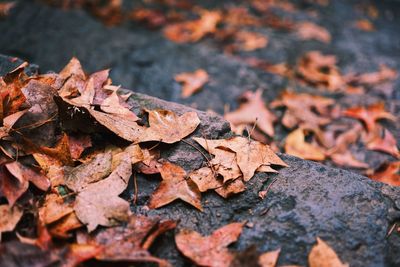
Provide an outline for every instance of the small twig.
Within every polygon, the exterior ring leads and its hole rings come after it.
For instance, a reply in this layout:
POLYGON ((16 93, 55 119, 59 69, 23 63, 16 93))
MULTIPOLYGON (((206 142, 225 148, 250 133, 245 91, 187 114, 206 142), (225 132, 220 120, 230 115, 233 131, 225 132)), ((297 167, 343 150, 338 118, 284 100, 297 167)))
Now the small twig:
POLYGON ((395 228, 397 224, 398 223, 394 223, 388 232, 386 236, 387 239, 390 235, 391 235, 395 228))
POLYGON ((133 176, 134 180, 133 178, 134 184, 134 193, 133 204, 136 205, 138 196, 138 192, 137 177, 136 173, 135 172, 133 176))
POLYGON ((265 191, 265 196, 266 196, 273 184, 277 179, 274 179, 267 187, 265 191))
POLYGON ((15 129, 11 129, 12 131, 16 131, 27 128, 36 128, 41 126, 54 120, 54 118, 58 115, 56 114, 55 114, 49 118, 45 120, 36 122, 32 124, 23 126, 19 128, 15 129))
POLYGON ((154 149, 155 148, 160 145, 161 141, 160 139, 157 144, 156 144, 147 150, 149 150, 149 151, 154 149))
POLYGON ((253 132, 254 131, 258 121, 258 118, 257 117, 250 132, 247 127, 246 125, 246 131, 248 132, 249 144, 251 141, 250 139, 253 132))

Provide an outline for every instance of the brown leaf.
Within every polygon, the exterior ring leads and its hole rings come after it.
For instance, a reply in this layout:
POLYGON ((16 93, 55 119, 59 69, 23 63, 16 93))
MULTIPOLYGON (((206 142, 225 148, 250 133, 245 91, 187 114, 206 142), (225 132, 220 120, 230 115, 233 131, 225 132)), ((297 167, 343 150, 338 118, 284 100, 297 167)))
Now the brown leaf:
POLYGON ((259 258, 258 262, 260 266, 261 267, 275 267, 277 263, 280 252, 280 249, 277 250, 264 253, 259 256, 259 258))
POLYGON ((11 175, 4 166, 0 166, 0 188, 2 193, 7 199, 10 206, 13 206, 15 203, 26 191, 28 189, 29 183, 28 181, 24 179, 21 181, 11 175))
POLYGON ((176 223, 172 221, 161 221, 160 219, 143 216, 131 215, 126 225, 103 229, 89 236, 79 235, 78 239, 80 243, 86 243, 92 245, 100 246, 104 249, 95 257, 100 260, 113 261, 149 262, 157 263, 161 266, 170 266, 167 261, 154 257, 148 252, 148 250, 156 237, 171 229, 176 228, 176 223))
POLYGON ((75 160, 80 158, 80 157, 85 149, 91 147, 92 145, 91 139, 89 135, 69 135, 68 138, 69 148, 71 157, 75 160))
POLYGON ((400 186, 400 173, 399 175, 400 169, 400 161, 396 161, 396 162, 385 163, 372 173, 368 175, 371 179, 388 184, 395 186, 400 186))
POLYGON ((349 82, 355 82, 359 84, 362 84, 371 86, 375 86, 387 81, 393 81, 397 79, 398 75, 397 71, 383 64, 382 63, 379 67, 379 71, 368 73, 361 74, 357 76, 351 77, 350 75, 349 82))
POLYGON ((331 39, 331 36, 328 30, 314 23, 310 22, 301 22, 296 25, 297 35, 303 40, 315 40, 320 41, 324 43, 330 43, 331 39))
POLYGON ((329 108, 335 103, 333 99, 322 97, 320 96, 303 93, 298 94, 293 92, 288 91, 284 91, 279 100, 276 100, 271 103, 271 107, 276 108, 276 107, 285 106, 287 109, 282 120, 282 124, 286 127, 290 129, 298 125, 303 122, 312 125, 323 125, 327 124, 332 120, 327 116, 329 113, 329 108))
POLYGON ((60 140, 58 142, 55 147, 36 147, 35 143, 30 145, 39 153, 44 154, 45 154, 61 162, 66 165, 70 165, 69 166, 73 165, 73 161, 72 159, 68 135, 64 133, 60 140))
POLYGON ((46 177, 50 180, 51 186, 52 188, 59 185, 64 184, 64 164, 60 161, 45 154, 37 153, 33 153, 32 155, 37 162, 41 168, 46 177))
POLYGON ((56 193, 50 193, 45 196, 45 199, 43 204, 39 209, 39 215, 44 224, 50 224, 55 222, 59 220, 65 216, 73 212, 73 207, 72 203, 69 203, 65 201, 65 199, 58 194, 56 193))
POLYGON ((234 36, 233 35, 234 42, 233 44, 226 47, 227 51, 231 52, 238 51, 252 51, 266 47, 268 44, 268 38, 262 34, 256 32, 242 31, 235 31, 234 36))
POLYGON ((107 226, 111 226, 116 224, 121 221, 125 221, 128 219, 129 211, 129 203, 118 196, 126 189, 130 177, 132 173, 131 158, 127 152, 121 152, 118 156, 116 167, 106 179, 91 183, 82 189, 78 191, 74 208, 77 216, 82 223, 86 224, 89 232, 93 231, 98 225, 107 226))
POLYGON ((343 151, 345 152, 338 153, 334 153, 330 155, 331 160, 336 164, 340 166, 346 166, 356 168, 367 168, 369 167, 367 163, 360 161, 354 157, 354 155, 349 151, 343 151))
POLYGON ((385 129, 383 131, 383 139, 380 134, 376 134, 373 138, 373 139, 369 141, 366 145, 368 149, 373 150, 381 151, 389 154, 396 158, 400 158, 400 153, 398 148, 397 146, 397 142, 393 135, 389 130, 385 129))
POLYGON ((221 15, 219 11, 211 11, 203 10, 200 14, 200 18, 196 20, 179 23, 169 25, 164 28, 164 35, 170 40, 179 43, 194 42, 198 41, 208 34, 213 33, 217 30, 217 26, 221 19, 221 15))
POLYGON ((350 265, 346 264, 343 264, 340 260, 335 252, 329 245, 319 238, 317 236, 317 244, 313 246, 313 247, 309 254, 308 258, 309 266, 312 267, 347 267, 350 265))
POLYGON ((204 167, 189 173, 189 178, 196 184, 199 189, 200 192, 204 192, 211 189, 215 189, 222 186, 223 184, 221 178, 219 181, 216 176, 215 178, 215 173, 208 167, 204 167))
POLYGON ((27 181, 31 182, 39 189, 43 191, 46 191, 50 186, 50 182, 47 177, 46 177, 40 173, 37 172, 31 168, 24 165, 19 162, 15 161, 10 163, 5 164, 5 166, 10 173, 22 183, 24 182, 22 181, 27 181))
POLYGON ((23 211, 19 208, 20 207, 3 204, 5 205, 0 205, 0 242, 1 240, 1 234, 4 232, 8 232, 13 231, 15 227, 21 218, 23 214, 23 211))
POLYGON ((369 32, 375 31, 375 27, 374 26, 369 20, 365 19, 359 19, 361 20, 357 20, 354 24, 355 27, 361 30, 369 32))
POLYGON ((158 188, 153 193, 150 199, 149 206, 152 209, 158 208, 162 206, 166 205, 176 200, 176 199, 180 199, 190 204, 195 207, 201 211, 203 210, 201 203, 201 193, 198 188, 196 184, 189 178, 187 178, 186 172, 180 167, 174 164, 168 162, 164 162, 159 169, 160 173, 163 180, 161 182, 158 188))
POLYGON ((136 165, 136 170, 139 172, 146 174, 154 174, 159 173, 159 169, 157 168, 161 166, 161 163, 157 162, 160 157, 160 151, 155 149, 150 149, 152 150, 146 149, 142 149, 143 156, 143 160, 136 165))
POLYGON ((183 83, 182 92, 181 94, 182 98, 186 98, 192 95, 197 92, 208 82, 209 78, 209 77, 206 71, 202 69, 199 69, 194 72, 190 73, 189 72, 185 72, 175 75, 174 79, 178 82, 183 83))
POLYGON ((209 140, 201 138, 192 138, 211 154, 215 148, 222 147, 230 150, 236 153, 236 160, 239 167, 243 174, 244 181, 247 181, 251 179, 258 168, 263 165, 267 165, 288 166, 271 150, 269 146, 261 143, 257 141, 252 141, 246 138, 237 136, 229 139, 209 140))
POLYGON ((229 181, 223 184, 223 186, 216 189, 215 188, 215 192, 224 198, 228 198, 231 196, 242 192, 245 191, 246 187, 244 183, 242 178, 237 178, 237 179, 229 181))
POLYGON ((0 3, 0 18, 8 16, 9 13, 11 9, 15 6, 16 2, 17 1, 12 1, 8 2, 4 2, 0 3))
POLYGON ((194 263, 200 266, 221 267, 228 267, 234 258, 233 254, 229 251, 227 247, 238 239, 243 227, 244 223, 231 223, 220 228, 215 231, 209 236, 204 237, 192 230, 181 230, 175 237, 175 241, 179 251, 187 257, 191 259, 194 263))
POLYGON ((365 125, 368 132, 372 132, 376 131, 377 126, 376 121, 382 119, 386 119, 396 121, 396 117, 390 113, 385 110, 384 103, 380 102, 366 107, 362 106, 355 107, 349 108, 343 112, 343 115, 357 119, 361 120, 365 125))
POLYGON ((290 133, 286 138, 285 143, 285 153, 296 156, 305 159, 310 160, 321 161, 325 159, 325 155, 324 150, 320 147, 313 144, 305 142, 305 136, 304 129, 298 128, 290 133))
POLYGON ((135 113, 134 113, 129 109, 123 105, 121 103, 120 97, 115 91, 103 101, 100 106, 101 110, 109 114, 111 114, 123 117, 125 121, 126 120, 128 121, 130 120, 134 122, 139 120, 135 113))
POLYGON ((241 104, 237 110, 224 114, 224 118, 230 122, 234 126, 245 124, 254 124, 261 130, 266 134, 272 137, 274 133, 273 123, 276 121, 276 117, 273 113, 268 110, 262 97, 262 90, 257 90, 255 93, 248 91, 244 93, 242 97, 245 101, 245 102, 241 104))

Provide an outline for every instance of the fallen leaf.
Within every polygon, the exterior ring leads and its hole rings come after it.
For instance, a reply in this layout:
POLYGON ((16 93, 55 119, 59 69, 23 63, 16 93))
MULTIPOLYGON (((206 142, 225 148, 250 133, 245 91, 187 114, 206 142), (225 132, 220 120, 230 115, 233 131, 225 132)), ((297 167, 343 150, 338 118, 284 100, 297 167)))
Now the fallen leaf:
POLYGON ((331 39, 331 36, 328 30, 314 23, 310 22, 301 22, 296 25, 296 27, 297 35, 303 40, 315 40, 320 41, 324 43, 330 43, 331 39))
POLYGON ((333 99, 327 98, 321 96, 308 94, 304 93, 297 93, 288 91, 284 91, 279 99, 272 102, 270 106, 273 108, 275 108, 283 106, 287 108, 284 115, 282 119, 282 124, 289 129, 293 128, 301 123, 305 123, 316 126, 321 125, 325 125, 331 122, 331 118, 328 116, 330 108, 335 102, 333 99))
POLYGON ((195 231, 182 229, 175 237, 175 241, 179 251, 184 255, 190 259, 197 265, 201 266, 220 267, 228 267, 234 258, 233 254, 229 251, 227 247, 238 239, 242 231, 244 223, 231 223, 220 228, 215 231, 209 236, 204 237, 195 231))
POLYGON ((24 165, 17 161, 16 161, 9 163, 5 164, 5 166, 10 173, 22 183, 24 182, 22 181, 28 181, 32 183, 39 189, 43 191, 46 191, 50 186, 50 182, 47 177, 46 177, 40 173, 31 168, 24 165))
POLYGON ((87 226, 89 232, 93 231, 98 225, 107 226, 111 226, 115 225, 119 222, 127 220, 129 215, 129 203, 118 196, 126 189, 132 173, 131 158, 128 153, 122 151, 119 157, 119 163, 107 178, 87 185, 86 187, 78 191, 75 204, 74 209, 79 220, 87 226))
POLYGON ((309 160, 321 161, 325 159, 325 155, 324 150, 320 147, 313 144, 305 141, 306 135, 305 137, 304 129, 298 128, 290 133, 286 138, 285 143, 285 152, 288 154, 309 160))
POLYGON ((213 170, 208 167, 204 167, 189 173, 189 177, 197 186, 200 192, 205 192, 211 189, 215 189, 222 186, 223 185, 222 180, 215 177, 215 172, 214 174, 213 170))
POLYGON ((130 120, 134 122, 139 120, 139 119, 136 114, 126 107, 122 105, 121 106, 121 101, 119 96, 115 90, 112 94, 111 94, 101 103, 100 108, 103 111, 109 114, 120 116, 124 118, 124 120, 130 120))
POLYGON ((384 152, 389 154, 396 158, 400 158, 400 153, 398 148, 397 146, 397 142, 393 135, 389 130, 385 129, 383 131, 383 139, 380 134, 375 135, 372 140, 369 141, 366 145, 367 148, 371 150, 375 150, 384 152))
POLYGON ((373 180, 388 184, 395 186, 400 186, 400 173, 399 175, 400 169, 400 161, 395 161, 397 162, 392 162, 386 163, 381 166, 376 170, 368 175, 373 180))
POLYGON ((5 205, 0 205, 0 242, 1 240, 1 234, 4 232, 8 232, 13 231, 23 214, 23 211, 19 208, 20 207, 3 204, 5 205))
POLYGON ((39 215, 41 219, 41 221, 45 224, 51 224, 59 220, 65 216, 73 212, 73 207, 72 203, 70 203, 66 202, 64 198, 58 194, 56 193, 50 193, 45 196, 45 199, 43 204, 39 209, 39 215))
POLYGON ((11 9, 15 6, 16 2, 15 1, 12 1, 8 2, 4 2, 0 3, 0 18, 8 16, 9 13, 11 9))
POLYGON ((276 120, 276 116, 272 112, 268 110, 262 97, 262 90, 257 90, 255 93, 248 91, 243 94, 242 98, 245 102, 241 104, 237 110, 224 114, 224 118, 234 126, 238 126, 244 124, 248 125, 254 124, 262 131, 266 134, 272 137, 274 135, 274 131, 273 124, 276 120))
POLYGON ((242 192, 245 191, 246 187, 242 179, 243 178, 238 178, 234 180, 231 180, 223 184, 223 186, 215 189, 215 192, 224 198, 228 198, 231 197, 231 196, 242 192))
POLYGON ((354 83, 366 85, 371 86, 375 86, 388 81, 393 81, 397 79, 398 75, 397 71, 383 64, 380 64, 379 69, 379 70, 375 72, 365 73, 357 75, 349 75, 348 79, 347 77, 348 83, 354 83))
POLYGON ((362 106, 354 107, 346 109, 343 113, 343 115, 349 117, 361 120, 365 125, 368 132, 372 132, 376 131, 377 126, 376 121, 382 119, 386 119, 396 121, 396 117, 390 113, 385 110, 384 103, 380 102, 366 107, 362 106))
POLYGON ((313 246, 313 247, 310 252, 308 258, 308 260, 310 267, 347 267, 350 265, 346 264, 343 264, 340 260, 335 252, 329 245, 319 238, 317 236, 317 244, 313 246))
POLYGON ((202 69, 199 69, 194 72, 190 73, 191 72, 185 72, 175 75, 174 80, 183 84, 181 97, 186 98, 192 95, 197 92, 208 82, 209 78, 209 77, 206 71, 202 69))
POLYGON ((0 167, 0 186, 1 192, 6 198, 7 199, 10 206, 13 206, 15 203, 26 191, 28 189, 29 183, 28 181, 24 179, 21 181, 11 175, 5 167, 4 165, 0 167))
POLYGON ((180 199, 190 204, 195 207, 201 211, 203 210, 201 203, 201 193, 198 188, 196 184, 189 178, 187 178, 186 172, 180 167, 174 164, 168 162, 164 162, 159 169, 162 179, 161 183, 151 196, 149 204, 149 208, 154 209, 168 204, 172 202, 177 199, 180 199))
POLYGON ((69 148, 71 157, 75 160, 79 159, 85 149, 91 147, 92 145, 91 139, 89 135, 69 135, 68 138, 69 148))
POLYGON ((365 19, 359 19, 361 20, 357 20, 354 24, 355 27, 361 30, 369 32, 375 31, 375 27, 374 26, 369 20, 365 19))
POLYGON ((229 139, 209 140, 201 138, 192 138, 211 154, 212 150, 219 147, 223 147, 232 151, 236 153, 236 158, 237 164, 242 172, 244 181, 247 181, 251 179, 258 168, 263 165, 274 165, 286 167, 289 166, 283 162, 271 149, 268 145, 263 144, 257 141, 252 141, 246 138, 237 136, 229 139))
POLYGON ((170 40, 179 43, 194 42, 198 41, 208 34, 214 33, 217 29, 217 25, 218 25, 222 18, 222 17, 219 11, 212 11, 204 10, 200 12, 200 18, 196 20, 178 23, 168 25, 164 29, 164 35, 170 40))
POLYGON ((346 166, 356 168, 368 168, 369 166, 368 164, 357 159, 354 156, 350 151, 345 151, 341 153, 334 153, 330 155, 331 160, 336 164, 340 166, 346 166))
POLYGON ((175 228, 176 224, 173 220, 161 221, 160 219, 150 217, 133 215, 129 217, 126 225, 122 226, 118 226, 111 228, 103 229, 89 236, 80 235, 78 238, 79 243, 85 243, 91 245, 99 246, 103 248, 101 252, 95 257, 100 260, 111 261, 149 262, 157 263, 161 266, 172 266, 166 261, 152 256, 148 251, 151 245, 157 237, 167 231, 175 228))
POLYGON ((260 266, 261 267, 275 267, 277 263, 280 252, 280 249, 277 250, 264 253, 259 256, 259 258, 258 262, 260 266))
POLYGON ((265 48, 268 44, 268 38, 262 34, 256 32, 242 31, 235 31, 234 35, 233 36, 233 44, 226 46, 226 50, 230 52, 239 51, 245 51, 247 52, 257 50, 263 48, 265 48))

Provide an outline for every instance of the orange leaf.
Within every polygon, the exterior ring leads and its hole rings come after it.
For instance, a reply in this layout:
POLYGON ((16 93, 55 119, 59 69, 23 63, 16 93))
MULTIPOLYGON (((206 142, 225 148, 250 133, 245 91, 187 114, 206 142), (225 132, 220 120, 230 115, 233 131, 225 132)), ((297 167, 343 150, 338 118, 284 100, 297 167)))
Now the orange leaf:
POLYGON ((347 267, 350 265, 346 264, 343 264, 338 257, 335 252, 329 245, 319 238, 317 236, 317 243, 312 249, 309 254, 308 258, 309 266, 312 267, 347 267))
POLYGON ((175 75, 175 81, 182 83, 183 83, 182 94, 180 95, 184 98, 186 98, 197 92, 207 83, 209 79, 208 75, 206 71, 202 69, 199 69, 192 73, 186 72, 175 75))
POLYGON ((310 143, 305 142, 305 136, 303 128, 299 128, 290 133, 286 138, 285 143, 285 153, 296 156, 305 159, 310 160, 321 161, 325 159, 325 154, 322 148, 310 143))

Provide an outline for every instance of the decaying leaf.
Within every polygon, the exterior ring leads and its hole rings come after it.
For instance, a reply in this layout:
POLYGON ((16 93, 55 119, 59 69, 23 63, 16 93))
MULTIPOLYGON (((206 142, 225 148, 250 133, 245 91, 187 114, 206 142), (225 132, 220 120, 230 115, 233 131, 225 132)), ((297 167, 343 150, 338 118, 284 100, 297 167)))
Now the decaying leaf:
POLYGON ((203 209, 201 203, 201 194, 196 184, 189 178, 187 178, 186 172, 180 167, 174 164, 168 162, 164 162, 159 169, 162 179, 161 183, 156 190, 152 195, 149 203, 149 207, 153 209, 166 205, 176 200, 176 199, 180 199, 190 204, 198 209, 202 211, 203 209))
POLYGON ((390 131, 384 128, 383 133, 383 138, 380 134, 376 134, 373 138, 373 139, 369 141, 366 145, 368 149, 373 150, 381 151, 389 154, 393 156, 394 157, 399 158, 400 154, 399 150, 397 146, 397 142, 396 140, 390 131))
POLYGON ((111 226, 128 219, 129 213, 129 203, 118 196, 126 189, 130 177, 132 173, 131 158, 129 154, 125 152, 115 155, 119 158, 116 159, 117 162, 116 167, 109 176, 104 179, 89 184, 82 188, 74 186, 77 193, 74 209, 78 218, 82 223, 86 224, 89 232, 93 231, 98 225, 107 226, 111 226))
POLYGON ((312 39, 320 41, 324 43, 330 43, 331 39, 331 35, 330 35, 329 31, 322 27, 311 22, 301 22, 296 25, 297 35, 303 40, 312 40, 312 39))
POLYGON ((234 41, 233 44, 226 46, 225 49, 226 50, 230 52, 239 51, 253 51, 258 49, 265 48, 268 44, 268 38, 264 35, 256 32, 242 31, 238 31, 234 33, 233 38, 234 41))
POLYGON ((305 159, 310 160, 321 161, 325 159, 325 154, 322 148, 318 146, 312 144, 305 141, 304 129, 298 128, 292 132, 286 137, 285 144, 285 153, 296 156, 305 159))
POLYGON ((228 198, 231 197, 231 196, 242 192, 245 191, 246 187, 242 178, 236 178, 235 180, 224 183, 223 186, 215 189, 215 192, 224 198, 228 198))
POLYGON ((215 231, 209 236, 204 237, 195 231, 189 230, 181 230, 175 237, 175 241, 179 251, 184 255, 190 259, 196 264, 200 266, 221 267, 228 267, 234 258, 233 254, 229 251, 227 247, 238 239, 242 231, 244 223, 231 223, 220 228, 215 231))
POLYGON ((5 204, 4 205, 0 205, 0 242, 1 240, 1 233, 6 232, 13 231, 15 227, 21 218, 23 214, 22 210, 18 207, 16 206, 12 206, 5 204))
POLYGON ((271 149, 268 145, 263 144, 257 141, 252 141, 246 138, 242 137, 234 137, 229 139, 209 140, 201 138, 192 138, 210 153, 213 153, 213 149, 218 148, 224 148, 232 151, 236 153, 236 161, 243 175, 244 182, 251 179, 258 168, 264 165, 274 165, 286 167, 289 166, 283 162, 271 149))
MULTIPOLYGON (((249 125, 249 127, 253 127, 254 124, 262 131, 266 134, 272 137, 274 135, 274 131, 273 124, 276 120, 276 116, 272 112, 268 110, 262 97, 262 90, 258 90, 254 93, 250 91, 245 92, 242 96, 244 103, 241 104, 237 110, 230 112, 226 113, 223 117, 231 123, 233 129, 242 125, 249 125)), ((241 132, 237 132, 238 134, 242 134, 241 132)))
POLYGON ((326 243, 321 239, 317 237, 317 243, 312 249, 309 254, 308 258, 309 266, 312 267, 347 267, 350 265, 342 263, 338 257, 333 249, 326 243))
POLYGON ((170 220, 162 221, 160 219, 151 217, 130 215, 126 225, 122 226, 118 226, 111 228, 103 229, 91 235, 79 235, 78 238, 79 243, 92 245, 102 247, 101 252, 95 257, 100 260, 113 261, 148 262, 158 263, 162 267, 172 266, 166 261, 152 256, 148 251, 151 245, 157 237, 167 231, 176 227, 176 223, 170 220))
POLYGON ((174 80, 183 84, 181 96, 184 98, 186 98, 192 95, 197 92, 208 82, 209 78, 209 77, 206 71, 202 69, 199 69, 194 72, 190 73, 189 72, 185 72, 175 75, 174 80))
POLYGON ((365 125, 368 132, 372 132, 376 131, 377 126, 376 121, 382 119, 386 119, 396 121, 396 117, 390 113, 385 110, 384 103, 380 102, 366 107, 362 106, 355 107, 349 108, 343 112, 344 115, 350 117, 361 120, 365 125))
POLYGON ((206 192, 206 191, 211 189, 215 189, 222 186, 223 184, 222 179, 218 179, 213 171, 213 170, 208 167, 204 167, 190 173, 189 176, 192 181, 196 184, 199 189, 200 192, 206 192))
POLYGON ((259 256, 258 262, 260 266, 261 267, 275 267, 277 263, 280 252, 280 249, 264 253, 259 256))

